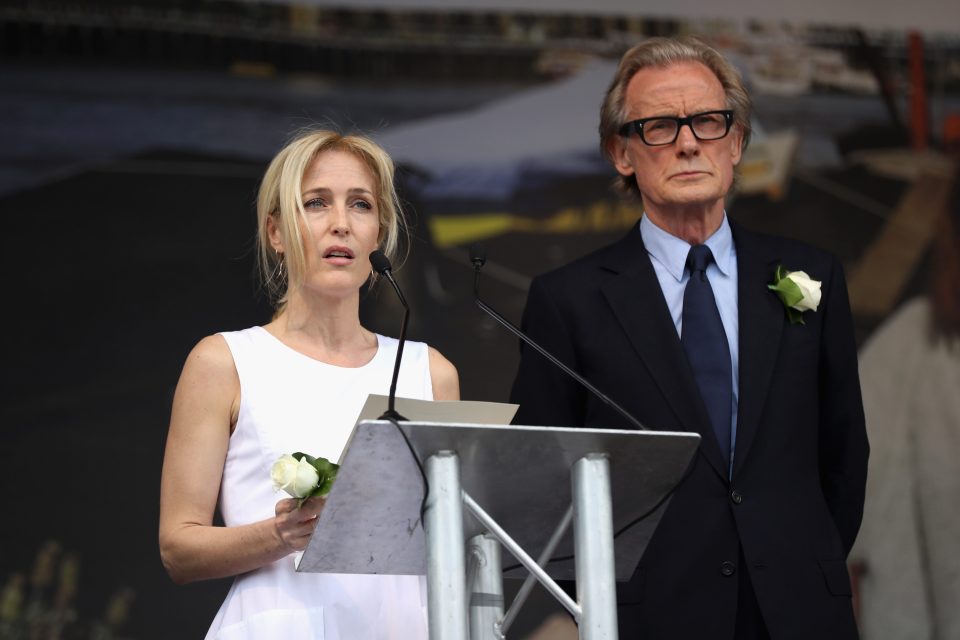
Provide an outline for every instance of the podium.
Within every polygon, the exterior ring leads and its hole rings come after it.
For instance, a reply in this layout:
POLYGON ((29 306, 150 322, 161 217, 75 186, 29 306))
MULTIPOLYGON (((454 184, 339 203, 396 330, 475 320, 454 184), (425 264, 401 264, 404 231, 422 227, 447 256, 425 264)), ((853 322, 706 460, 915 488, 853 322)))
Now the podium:
POLYGON ((615 581, 630 579, 668 503, 671 491, 682 479, 700 443, 697 433, 369 420, 358 423, 345 452, 337 478, 309 544, 298 565, 298 572, 427 575, 430 640, 502 639, 537 579, 576 619, 583 640, 617 638, 615 581), (507 613, 503 613, 502 577, 524 573, 530 574, 507 613), (577 603, 557 585, 554 579, 577 579, 577 603), (501 547, 516 560, 503 571, 501 547))

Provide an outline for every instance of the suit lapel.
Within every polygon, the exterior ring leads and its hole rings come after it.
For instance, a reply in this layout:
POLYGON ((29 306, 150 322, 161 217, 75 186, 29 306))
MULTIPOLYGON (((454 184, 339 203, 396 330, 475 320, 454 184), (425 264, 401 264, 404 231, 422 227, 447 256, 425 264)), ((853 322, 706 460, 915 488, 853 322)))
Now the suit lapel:
POLYGON ((739 394, 737 428, 734 459, 734 477, 743 465, 757 431, 778 354, 785 313, 777 297, 766 288, 773 280, 774 271, 779 260, 778 256, 763 251, 763 246, 753 235, 731 224, 737 253, 738 271, 739 343, 739 394))
POLYGON ((700 451, 723 478, 728 478, 727 464, 723 461, 721 452, 680 341, 657 278, 638 230, 634 227, 628 235, 615 246, 603 268, 618 275, 607 280, 601 287, 614 315, 683 427, 701 434, 700 451))

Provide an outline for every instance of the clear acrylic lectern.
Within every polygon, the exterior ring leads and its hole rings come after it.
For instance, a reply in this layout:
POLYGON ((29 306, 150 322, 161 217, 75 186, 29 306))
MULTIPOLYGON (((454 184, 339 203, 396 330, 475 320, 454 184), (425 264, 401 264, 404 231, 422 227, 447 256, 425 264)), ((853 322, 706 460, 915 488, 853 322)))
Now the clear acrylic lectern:
POLYGON ((410 422, 398 422, 423 466, 423 475, 393 422, 373 420, 358 423, 342 460, 341 469, 298 570, 307 572, 427 575, 430 640, 491 640, 503 637, 536 578, 576 619, 583 640, 617 638, 615 581, 630 579, 667 503, 670 490, 681 480, 700 442, 698 433, 410 422), (500 543, 521 567, 506 574, 530 571, 530 576, 504 615, 500 543), (577 603, 555 584, 554 579, 577 579, 577 603), (430 487, 424 503, 424 480, 430 487))

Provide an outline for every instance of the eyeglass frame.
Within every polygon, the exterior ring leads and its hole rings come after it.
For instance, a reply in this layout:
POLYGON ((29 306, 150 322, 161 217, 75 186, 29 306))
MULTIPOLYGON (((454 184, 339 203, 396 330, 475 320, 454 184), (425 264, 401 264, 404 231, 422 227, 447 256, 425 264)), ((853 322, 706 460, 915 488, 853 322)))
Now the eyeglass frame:
POLYGON ((624 137, 629 137, 631 129, 635 132, 642 142, 648 146, 665 146, 675 143, 683 126, 688 126, 693 136, 700 141, 709 141, 723 139, 728 135, 734 123, 734 111, 729 109, 723 110, 713 110, 692 114, 686 117, 666 116, 656 116, 634 120, 623 124, 619 130, 619 134, 624 137), (643 133, 643 125, 654 120, 672 120, 677 124, 674 136, 670 141, 659 143, 649 143, 643 133), (698 135, 693 126, 693 120, 699 117, 714 114, 720 114, 724 116, 726 127, 723 134, 715 138, 702 138, 698 135))

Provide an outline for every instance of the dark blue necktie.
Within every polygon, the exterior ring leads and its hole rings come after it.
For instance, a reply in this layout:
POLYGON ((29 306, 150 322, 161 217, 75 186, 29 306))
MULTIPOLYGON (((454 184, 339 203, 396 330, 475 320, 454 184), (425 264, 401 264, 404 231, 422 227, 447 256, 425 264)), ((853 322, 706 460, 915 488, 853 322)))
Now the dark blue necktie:
POLYGON ((690 277, 685 288, 682 318, 681 341, 694 374, 722 453, 726 461, 730 461, 732 394, 731 357, 727 339, 712 288, 706 274, 706 269, 713 259, 710 249, 705 244, 691 247, 687 261, 690 277))

